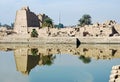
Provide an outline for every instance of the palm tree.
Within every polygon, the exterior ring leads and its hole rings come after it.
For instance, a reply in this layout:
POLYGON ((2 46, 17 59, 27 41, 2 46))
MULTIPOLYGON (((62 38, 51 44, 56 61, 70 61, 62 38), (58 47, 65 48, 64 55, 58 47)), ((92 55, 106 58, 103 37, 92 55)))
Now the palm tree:
POLYGON ((43 27, 48 27, 48 33, 50 31, 50 27, 54 28, 53 27, 53 23, 52 19, 50 19, 49 17, 45 19, 44 18, 43 27))
POLYGON ((50 55, 42 56, 41 58, 43 66, 44 65, 48 65, 49 66, 53 64, 54 60, 56 57, 57 56, 53 56, 52 54, 50 55))
POLYGON ((89 25, 92 23, 91 18, 91 16, 87 14, 85 14, 81 17, 83 18, 80 18, 79 22, 81 23, 78 25, 82 26, 89 25))
POLYGON ((45 27, 53 27, 53 23, 52 19, 48 18, 46 18, 45 20, 44 18, 43 27, 47 26, 45 27))

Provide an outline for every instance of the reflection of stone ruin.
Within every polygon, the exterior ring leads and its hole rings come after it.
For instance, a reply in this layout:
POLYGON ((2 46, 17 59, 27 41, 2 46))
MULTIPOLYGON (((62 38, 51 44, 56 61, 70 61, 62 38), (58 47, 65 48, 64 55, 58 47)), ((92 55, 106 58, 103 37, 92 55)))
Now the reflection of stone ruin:
POLYGON ((119 45, 115 44, 117 45, 111 45, 113 44, 109 45, 105 44, 99 45, 100 44, 96 45, 86 45, 84 44, 79 46, 81 47, 77 48, 76 49, 76 45, 68 44, 56 44, 58 45, 51 44, 41 45, 43 44, 37 45, 39 44, 34 45, 24 44, 21 45, 17 44, 13 44, 15 45, 11 44, 6 45, 4 44, 0 44, 0 50, 4 50, 6 51, 13 50, 19 54, 21 53, 22 54, 25 50, 26 55, 28 54, 26 53, 31 54, 31 49, 37 48, 38 49, 37 53, 41 55, 41 54, 44 55, 59 54, 69 54, 78 56, 83 55, 86 57, 88 57, 96 59, 109 59, 116 58, 120 58, 120 50, 119 45))
POLYGON ((44 19, 49 17, 44 14, 42 14, 36 15, 35 13, 31 12, 29 8, 28 7, 25 7, 21 8, 21 9, 17 11, 16 16, 14 27, 14 30, 8 30, 4 28, 0 28, 0 38, 5 38, 3 39, 10 38, 30 38, 30 36, 32 29, 36 29, 39 35, 38 38, 43 37, 48 37, 46 36, 53 37, 107 37, 120 36, 120 24, 116 23, 117 22, 110 20, 111 21, 107 21, 103 23, 102 24, 98 23, 91 25, 87 25, 83 27, 68 27, 59 29, 57 28, 50 28, 48 33, 48 28, 41 28, 44 20, 44 19))
POLYGON ((120 82, 120 65, 116 65, 118 66, 113 66, 112 69, 109 82, 120 82))
POLYGON ((97 60, 100 59, 107 59, 120 58, 120 49, 119 45, 82 45, 78 48, 76 48, 76 46, 71 44, 67 45, 63 44, 59 45, 48 44, 50 45, 29 45, 25 44, 21 45, 17 44, 12 45, 10 44, 0 44, 0 50, 6 50, 4 51, 14 50, 14 54, 16 65, 17 70, 23 73, 24 74, 29 74, 30 70, 33 68, 37 65, 50 65, 50 63, 47 64, 48 61, 52 63, 53 62, 55 58, 55 53, 56 55, 59 54, 64 54, 62 55, 66 54, 78 56, 79 59, 79 57, 82 58, 80 57, 88 58, 92 58, 97 60))
MULTIPOLYGON (((32 49, 28 48, 19 48, 15 50, 14 49, 14 54, 16 65, 17 70, 26 75, 28 75, 30 73, 31 69, 35 67, 37 65, 41 65, 39 66, 44 65, 49 65, 50 63, 47 62, 51 62, 52 64, 52 62, 54 58, 54 56, 52 55, 45 55, 39 52, 33 53, 35 52, 31 52, 32 49)), ((36 51, 36 48, 32 48, 35 49, 36 51)))

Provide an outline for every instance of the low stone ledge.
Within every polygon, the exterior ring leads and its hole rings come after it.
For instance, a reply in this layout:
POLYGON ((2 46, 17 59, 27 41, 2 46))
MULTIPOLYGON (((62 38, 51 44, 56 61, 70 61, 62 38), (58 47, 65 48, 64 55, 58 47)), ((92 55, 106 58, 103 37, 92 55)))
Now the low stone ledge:
POLYGON ((6 42, 11 43, 15 43, 13 42, 22 43, 39 43, 54 44, 58 43, 61 44, 76 44, 76 38, 78 38, 81 43, 84 44, 120 44, 120 38, 110 38, 106 37, 108 38, 102 37, 43 37, 45 38, 41 37, 43 38, 10 38, 6 39, 8 38, 2 39, 0 39, 0 43, 8 43, 6 42))

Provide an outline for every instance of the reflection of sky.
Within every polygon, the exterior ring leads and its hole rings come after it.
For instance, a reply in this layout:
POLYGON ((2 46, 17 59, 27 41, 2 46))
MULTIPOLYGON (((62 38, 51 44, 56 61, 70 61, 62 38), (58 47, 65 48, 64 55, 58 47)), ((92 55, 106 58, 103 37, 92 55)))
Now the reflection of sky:
POLYGON ((77 56, 75 57, 76 56, 64 55, 58 55, 56 61, 55 59, 54 65, 53 65, 49 67, 44 66, 42 67, 38 67, 38 66, 30 72, 32 73, 30 75, 31 82, 33 82, 35 78, 35 81, 41 80, 39 81, 44 82, 59 82, 57 81, 64 82, 108 82, 111 69, 112 66, 118 64, 120 64, 120 59, 112 60, 108 61, 110 60, 101 60, 95 61, 97 60, 92 60, 91 63, 87 64, 84 64, 80 61, 82 60, 79 60, 77 56))
POLYGON ((120 59, 106 60, 93 60, 88 64, 84 64, 80 59, 79 61, 78 56, 68 55, 57 55, 56 59, 54 60, 54 64, 50 66, 37 66, 31 70, 30 75, 28 76, 23 75, 17 71, 16 72, 16 67, 13 52, 0 52, 0 82, 108 82, 111 69, 112 66, 120 64, 120 59))
POLYGON ((28 80, 26 76, 24 76, 20 73, 16 71, 16 67, 14 57, 13 52, 0 52, 0 82, 28 82, 28 80))

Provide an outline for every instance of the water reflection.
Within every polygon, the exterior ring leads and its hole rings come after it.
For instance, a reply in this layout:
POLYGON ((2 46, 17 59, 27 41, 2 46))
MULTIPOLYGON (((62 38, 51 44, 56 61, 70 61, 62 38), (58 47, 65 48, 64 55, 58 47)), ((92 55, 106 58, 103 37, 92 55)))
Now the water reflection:
POLYGON ((91 62, 91 58, 90 57, 86 57, 82 55, 78 58, 81 60, 82 60, 82 62, 86 64, 91 62))
POLYGON ((21 72, 26 75, 28 75, 32 68, 33 68, 37 65, 41 66, 42 65, 48 65, 48 66, 53 64, 53 62, 55 58, 56 57, 51 54, 47 54, 47 55, 42 53, 38 51, 38 48, 24 48, 20 47, 22 48, 16 49, 14 50, 14 54, 16 65, 17 70, 21 72))
POLYGON ((10 50, 14 51, 14 57, 16 65, 17 72, 18 71, 19 71, 23 74, 28 75, 30 73, 31 69, 32 69, 38 65, 41 66, 41 65, 45 65, 49 66, 53 64, 57 54, 61 54, 63 55, 68 54, 77 56, 79 60, 86 64, 89 64, 92 60, 93 59, 97 59, 95 60, 102 59, 107 59, 109 60, 115 58, 120 58, 120 50, 119 45, 98 45, 100 44, 96 45, 84 45, 86 44, 79 46, 81 47, 76 48, 76 46, 71 44, 65 45, 66 44, 55 45, 51 44, 43 45, 37 45, 39 44, 33 45, 23 44, 19 45, 21 44, 0 44, 0 50, 3 51, 12 51, 10 50))

